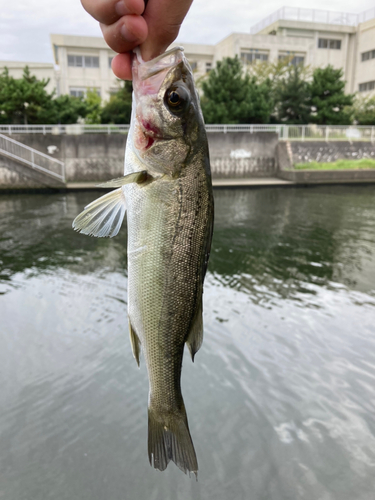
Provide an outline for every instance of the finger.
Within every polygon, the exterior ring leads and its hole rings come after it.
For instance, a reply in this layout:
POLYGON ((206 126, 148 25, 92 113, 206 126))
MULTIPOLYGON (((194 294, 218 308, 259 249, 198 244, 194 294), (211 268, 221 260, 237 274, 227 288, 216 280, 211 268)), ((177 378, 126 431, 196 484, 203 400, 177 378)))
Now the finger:
POLYGON ((119 78, 123 80, 132 80, 132 68, 131 70, 132 57, 130 52, 119 54, 113 58, 112 63, 112 69, 115 75, 119 78))
POLYGON ((141 52, 144 60, 148 60, 161 54, 176 38, 179 32, 182 22, 191 6, 192 0, 149 0, 145 11, 143 15, 148 25, 148 36, 146 40, 141 46, 141 52))
POLYGON ((141 44, 146 38, 148 33, 147 25, 145 20, 142 16, 134 15, 129 15, 123 17, 113 24, 111 25, 100 24, 106 42, 114 51, 119 53, 131 51, 137 46, 141 44))
POLYGON ((138 15, 142 15, 145 7, 145 3, 144 0, 81 0, 82 5, 87 12, 98 21, 101 23, 109 25, 114 23, 123 16, 131 14, 138 15))

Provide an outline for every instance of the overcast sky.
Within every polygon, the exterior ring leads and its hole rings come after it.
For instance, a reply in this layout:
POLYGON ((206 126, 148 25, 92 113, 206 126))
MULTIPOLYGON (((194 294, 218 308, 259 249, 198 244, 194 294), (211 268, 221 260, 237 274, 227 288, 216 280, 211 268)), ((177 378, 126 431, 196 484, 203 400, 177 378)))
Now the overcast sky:
MULTIPOLYGON (((54 33, 71 34, 91 36, 102 36, 97 23, 83 9, 79 0, 15 0, 0 0, 0 60, 10 60, 30 62, 53 62, 52 50, 50 45, 49 34, 54 33)), ((322 0, 309 1, 305 0, 266 0, 262 2, 245 0, 231 0, 227 1, 213 0, 195 0, 181 30, 178 41, 182 42, 214 44, 232 32, 249 32, 251 26, 278 9, 284 5, 311 8, 313 3, 315 9, 324 9, 354 13, 359 13, 374 6, 372 0, 357 0, 354 5, 351 0, 333 0, 329 2, 322 0)))

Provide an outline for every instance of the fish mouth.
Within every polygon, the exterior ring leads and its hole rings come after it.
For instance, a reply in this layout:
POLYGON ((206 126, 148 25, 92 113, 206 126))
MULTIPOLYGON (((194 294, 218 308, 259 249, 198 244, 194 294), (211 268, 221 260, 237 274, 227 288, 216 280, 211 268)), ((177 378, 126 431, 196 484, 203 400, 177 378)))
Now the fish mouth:
POLYGON ((137 69, 138 76, 140 80, 144 80, 176 66, 184 60, 184 48, 181 46, 176 46, 160 55, 149 61, 144 61, 141 55, 140 48, 136 47, 133 52, 134 52, 135 56, 133 60, 133 66, 138 66, 137 69))
POLYGON ((136 96, 153 95, 158 93, 165 78, 169 71, 176 67, 180 64, 184 64, 186 61, 182 47, 178 46, 171 49, 157 57, 149 61, 143 61, 139 47, 134 50, 132 65, 133 81, 133 86, 136 96))

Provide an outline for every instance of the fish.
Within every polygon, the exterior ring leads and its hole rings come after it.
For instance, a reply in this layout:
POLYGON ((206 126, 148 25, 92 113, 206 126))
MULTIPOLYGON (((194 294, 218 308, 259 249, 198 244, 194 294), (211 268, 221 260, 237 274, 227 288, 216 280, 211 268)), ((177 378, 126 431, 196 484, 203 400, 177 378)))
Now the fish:
POLYGON ((149 61, 144 62, 137 48, 132 60, 133 94, 131 123, 126 145, 124 177, 101 184, 104 188, 118 188, 91 203, 85 209, 73 222, 73 228, 84 234, 100 237, 112 237, 118 234, 126 212, 128 232, 128 312, 130 337, 134 358, 139 366, 141 349, 145 359, 149 381, 148 418, 148 455, 151 466, 163 472, 171 460, 185 473, 198 473, 198 465, 181 390, 181 373, 184 348, 186 343, 193 360, 203 341, 202 297, 204 280, 210 254, 214 216, 214 202, 206 131, 192 72, 182 47, 176 47, 149 61))

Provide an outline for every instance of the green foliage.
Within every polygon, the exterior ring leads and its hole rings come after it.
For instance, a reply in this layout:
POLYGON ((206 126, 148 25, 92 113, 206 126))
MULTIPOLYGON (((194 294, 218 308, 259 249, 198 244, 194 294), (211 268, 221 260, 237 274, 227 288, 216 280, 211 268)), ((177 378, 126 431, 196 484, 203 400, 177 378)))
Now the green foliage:
POLYGON ((330 65, 325 68, 316 68, 313 73, 313 78, 310 85, 311 103, 315 110, 312 114, 310 119, 313 123, 325 125, 344 125, 351 124, 352 120, 351 111, 347 108, 352 106, 354 96, 344 93, 345 83, 342 79, 343 73, 342 69, 335 69, 330 65))
POLYGON ((86 117, 87 111, 87 107, 85 102, 80 98, 68 95, 61 95, 53 100, 53 105, 51 114, 49 115, 43 123, 73 124, 77 123, 78 119, 86 117))
POLYGON ((210 71, 207 79, 202 82, 203 96, 201 102, 203 113, 206 123, 228 124, 245 123, 268 123, 272 107, 270 100, 270 87, 268 79, 260 84, 256 82, 256 78, 244 73, 240 60, 236 57, 234 58, 226 58, 218 62, 216 68, 210 71))
POLYGON ((353 112, 354 118, 357 124, 362 125, 375 125, 375 96, 371 96, 363 97, 357 96, 354 102, 353 108, 353 112))
POLYGON ((101 98, 98 94, 95 89, 89 89, 84 100, 85 105, 87 114, 86 113, 85 123, 90 124, 101 124, 101 98))
POLYGON ((76 123, 79 117, 85 117, 87 113, 85 104, 82 99, 67 95, 63 95, 55 98, 54 93, 49 94, 45 88, 49 80, 39 80, 34 76, 30 75, 29 67, 25 66, 22 79, 16 79, 10 76, 6 68, 0 76, 0 123, 15 124, 52 124, 59 123, 63 124, 76 123))
POLYGON ((289 65, 282 76, 278 81, 274 91, 275 113, 277 123, 294 124, 304 124, 308 123, 311 109, 311 99, 309 85, 304 78, 304 67, 299 65, 297 66, 289 65))
POLYGON ((363 169, 375 169, 375 160, 373 159, 364 158, 359 160, 346 160, 344 159, 333 162, 321 163, 313 161, 308 163, 297 164, 293 167, 298 170, 339 170, 356 169, 354 170, 363 169))
POLYGON ((21 123, 25 124, 34 123, 43 123, 44 115, 44 110, 50 107, 52 102, 53 94, 48 94, 45 88, 49 81, 45 80, 39 81, 36 77, 31 75, 28 67, 26 66, 21 79, 13 79, 6 68, 0 76, 0 123, 21 123))
MULTIPOLYGON (((283 79, 285 79, 288 75, 291 68, 291 61, 293 56, 288 57, 272 62, 267 61, 257 62, 256 64, 252 64, 246 67, 246 72, 251 76, 255 77, 258 82, 261 83, 268 81, 274 89, 283 79)), ((311 77, 312 72, 309 66, 298 65, 301 77, 304 81, 308 81, 311 77)))
POLYGON ((101 114, 101 119, 102 123, 125 124, 130 123, 131 114, 132 96, 132 82, 128 81, 124 81, 119 90, 116 94, 112 95, 108 103, 104 105, 101 114))

